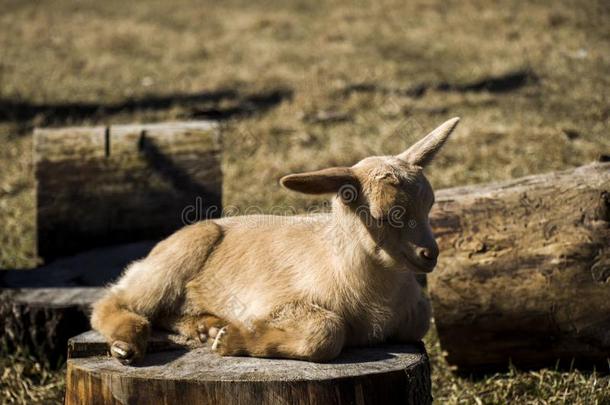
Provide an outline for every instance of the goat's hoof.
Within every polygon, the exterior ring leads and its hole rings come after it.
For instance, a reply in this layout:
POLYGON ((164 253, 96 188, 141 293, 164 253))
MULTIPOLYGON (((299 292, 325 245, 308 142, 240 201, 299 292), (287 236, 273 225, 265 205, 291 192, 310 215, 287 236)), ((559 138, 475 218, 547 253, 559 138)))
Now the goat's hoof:
POLYGON ((197 326, 197 335, 201 343, 205 343, 206 342, 208 338, 207 329, 205 325, 206 324, 201 324, 197 326))
POLYGON ((110 349, 111 355, 125 365, 129 365, 133 362, 136 357, 136 351, 134 346, 130 344, 119 340, 115 340, 112 344, 110 349))
POLYGON ((204 323, 199 325, 198 324, 197 331, 198 337, 201 342, 204 343, 208 341, 208 339, 212 339, 216 338, 219 332, 222 328, 215 326, 209 326, 204 323))
POLYGON ((212 350, 223 356, 237 356, 246 354, 245 343, 244 337, 241 330, 233 325, 228 325, 218 329, 218 330, 211 346, 212 350))
POLYGON ((222 339, 227 332, 227 326, 226 326, 219 329, 213 328, 210 329, 210 337, 211 337, 215 338, 212 344, 212 350, 216 351, 219 349, 219 345, 221 344, 222 339), (214 332, 214 336, 212 336, 212 332, 214 332))

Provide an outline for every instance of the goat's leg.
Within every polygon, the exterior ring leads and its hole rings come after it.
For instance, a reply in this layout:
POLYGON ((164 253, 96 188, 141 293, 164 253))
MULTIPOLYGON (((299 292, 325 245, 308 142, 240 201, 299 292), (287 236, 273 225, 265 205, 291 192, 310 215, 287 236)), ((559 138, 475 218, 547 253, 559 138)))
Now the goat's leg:
POLYGON ((219 330, 228 325, 228 322, 214 315, 205 313, 204 314, 194 315, 185 315, 170 328, 176 332, 191 339, 205 344, 209 339, 214 339, 217 335, 219 330))
POLYGON ((110 346, 110 352, 112 356, 116 358, 124 364, 130 364, 135 359, 142 357, 145 351, 148 338, 150 331, 150 323, 145 317, 130 310, 125 304, 120 294, 108 294, 94 305, 93 315, 91 321, 93 328, 100 332, 106 339, 110 346))
POLYGON ((422 293, 418 300, 412 308, 405 313, 403 318, 399 325, 398 330, 390 338, 390 340, 403 343, 412 343, 420 341, 425 335, 429 329, 431 316, 431 307, 429 302, 423 293, 422 293))
POLYGON ((130 265, 117 283, 108 289, 104 297, 94 304, 91 320, 92 326, 104 336, 109 344, 111 354, 124 364, 128 364, 144 355, 149 334, 151 319, 157 321, 160 313, 172 313, 179 310, 184 297, 186 283, 200 271, 211 252, 222 236, 221 228, 211 222, 201 222, 184 228, 158 244, 154 248, 147 257, 130 265))
POLYGON ((218 331, 213 346, 221 355, 248 355, 256 357, 270 357, 287 358, 321 362, 332 360, 341 352, 345 342, 345 325, 343 319, 334 313, 316 305, 299 302, 294 302, 282 306, 265 319, 255 321, 252 325, 244 326, 229 324, 218 331))

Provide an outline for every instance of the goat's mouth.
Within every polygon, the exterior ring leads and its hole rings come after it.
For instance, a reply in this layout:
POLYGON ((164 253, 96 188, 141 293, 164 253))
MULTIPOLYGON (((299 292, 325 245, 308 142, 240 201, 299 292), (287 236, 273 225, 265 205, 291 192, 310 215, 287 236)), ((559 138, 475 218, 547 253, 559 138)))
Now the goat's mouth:
POLYGON ((402 253, 405 259, 409 268, 413 271, 420 273, 430 273, 436 267, 437 261, 436 259, 423 261, 413 259, 408 253, 402 253))

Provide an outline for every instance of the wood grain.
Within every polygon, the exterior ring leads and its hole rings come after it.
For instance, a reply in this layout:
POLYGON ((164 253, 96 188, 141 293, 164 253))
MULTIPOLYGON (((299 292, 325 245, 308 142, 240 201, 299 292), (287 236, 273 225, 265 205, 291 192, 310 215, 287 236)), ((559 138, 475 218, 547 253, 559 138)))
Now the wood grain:
POLYGON ((68 338, 90 329, 89 318, 91 304, 103 294, 103 285, 115 279, 129 262, 145 256, 151 248, 153 244, 148 241, 96 249, 73 256, 59 259, 48 265, 32 270, 8 270, 0 271, 0 317, 2 324, 0 331, 0 341, 12 348, 28 348, 30 353, 43 362, 48 361, 54 366, 60 358, 65 358, 68 338))
POLYGON ((207 122, 171 123, 52 129, 36 129, 34 133, 38 253, 45 261, 91 248, 143 240, 159 240, 184 225, 183 211, 189 207, 197 207, 198 212, 190 214, 191 221, 220 215, 222 178, 220 166, 220 143, 217 125, 207 122))
MULTIPOLYGON (((69 359, 67 369, 66 404, 154 404, 158 403, 213 404, 431 404, 429 362, 423 346, 398 345, 346 350, 337 360, 324 364, 290 360, 237 357, 221 357, 206 347, 193 350, 173 350, 147 354, 143 364, 136 367, 123 366, 113 358, 98 355, 69 359)), ((70 345, 79 345, 81 356, 85 351, 83 347, 99 345, 103 339, 95 332, 74 338, 70 345)))
POLYGON ((27 348, 30 355, 34 356, 42 362, 48 362, 52 367, 60 364, 61 358, 65 360, 67 343, 69 338, 90 328, 89 322, 90 306, 93 301, 101 297, 103 293, 103 288, 87 287, 71 287, 69 288, 39 288, 5 289, 0 290, 0 319, 2 319, 2 329, 0 333, 0 342, 11 350, 27 348))
POLYGON ((432 223, 441 251, 440 263, 428 279, 435 321, 442 347, 448 354, 447 360, 463 372, 476 372, 506 367, 509 361, 520 367, 554 367, 559 359, 564 366, 569 366, 573 358, 579 366, 598 365, 607 369, 606 359, 610 357, 610 230, 609 222, 610 164, 600 163, 562 172, 532 176, 501 183, 442 190, 437 193, 437 202, 432 214, 432 223))

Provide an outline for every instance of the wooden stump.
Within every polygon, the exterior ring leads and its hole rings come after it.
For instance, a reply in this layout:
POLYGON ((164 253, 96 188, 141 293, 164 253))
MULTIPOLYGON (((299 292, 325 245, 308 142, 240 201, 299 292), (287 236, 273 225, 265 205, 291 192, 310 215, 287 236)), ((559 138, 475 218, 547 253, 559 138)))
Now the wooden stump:
POLYGON ((0 271, 0 343, 14 349, 25 347, 41 361, 47 361, 54 366, 65 356, 68 339, 90 329, 89 317, 91 304, 103 294, 102 286, 118 277, 128 263, 146 255, 153 245, 149 241, 130 244, 96 249, 73 256, 59 259, 48 265, 32 270, 8 270, 0 271))
POLYGON ((90 328, 89 317, 91 303, 102 296, 103 288, 81 287, 82 288, 40 288, 6 289, 0 290, 0 316, 2 327, 0 334, 0 342, 11 350, 27 348, 30 354, 54 367, 60 364, 65 360, 66 346, 69 338, 90 328))
POLYGON ((430 368, 424 346, 401 345, 346 350, 336 361, 324 364, 299 361, 242 357, 221 357, 206 347, 192 350, 172 350, 167 338, 154 338, 151 343, 151 350, 139 367, 124 366, 106 355, 106 347, 98 333, 90 332, 70 340, 70 357, 67 366, 66 404, 245 404, 431 404, 430 368))
POLYGON ((431 220, 441 251, 439 264, 428 280, 435 321, 442 347, 448 354, 447 360, 463 372, 477 372, 506 367, 510 361, 521 367, 554 367, 559 359, 567 367, 574 358, 577 366, 599 365, 606 370, 610 353, 610 163, 599 163, 563 172, 532 176, 500 183, 443 190, 437 193, 437 201, 431 220))
POLYGON ((36 129, 34 133, 35 172, 36 182, 38 255, 48 260, 96 247, 145 240, 159 240, 189 222, 220 215, 222 177, 220 167, 220 143, 217 126, 208 122, 172 123, 53 129, 36 129))

